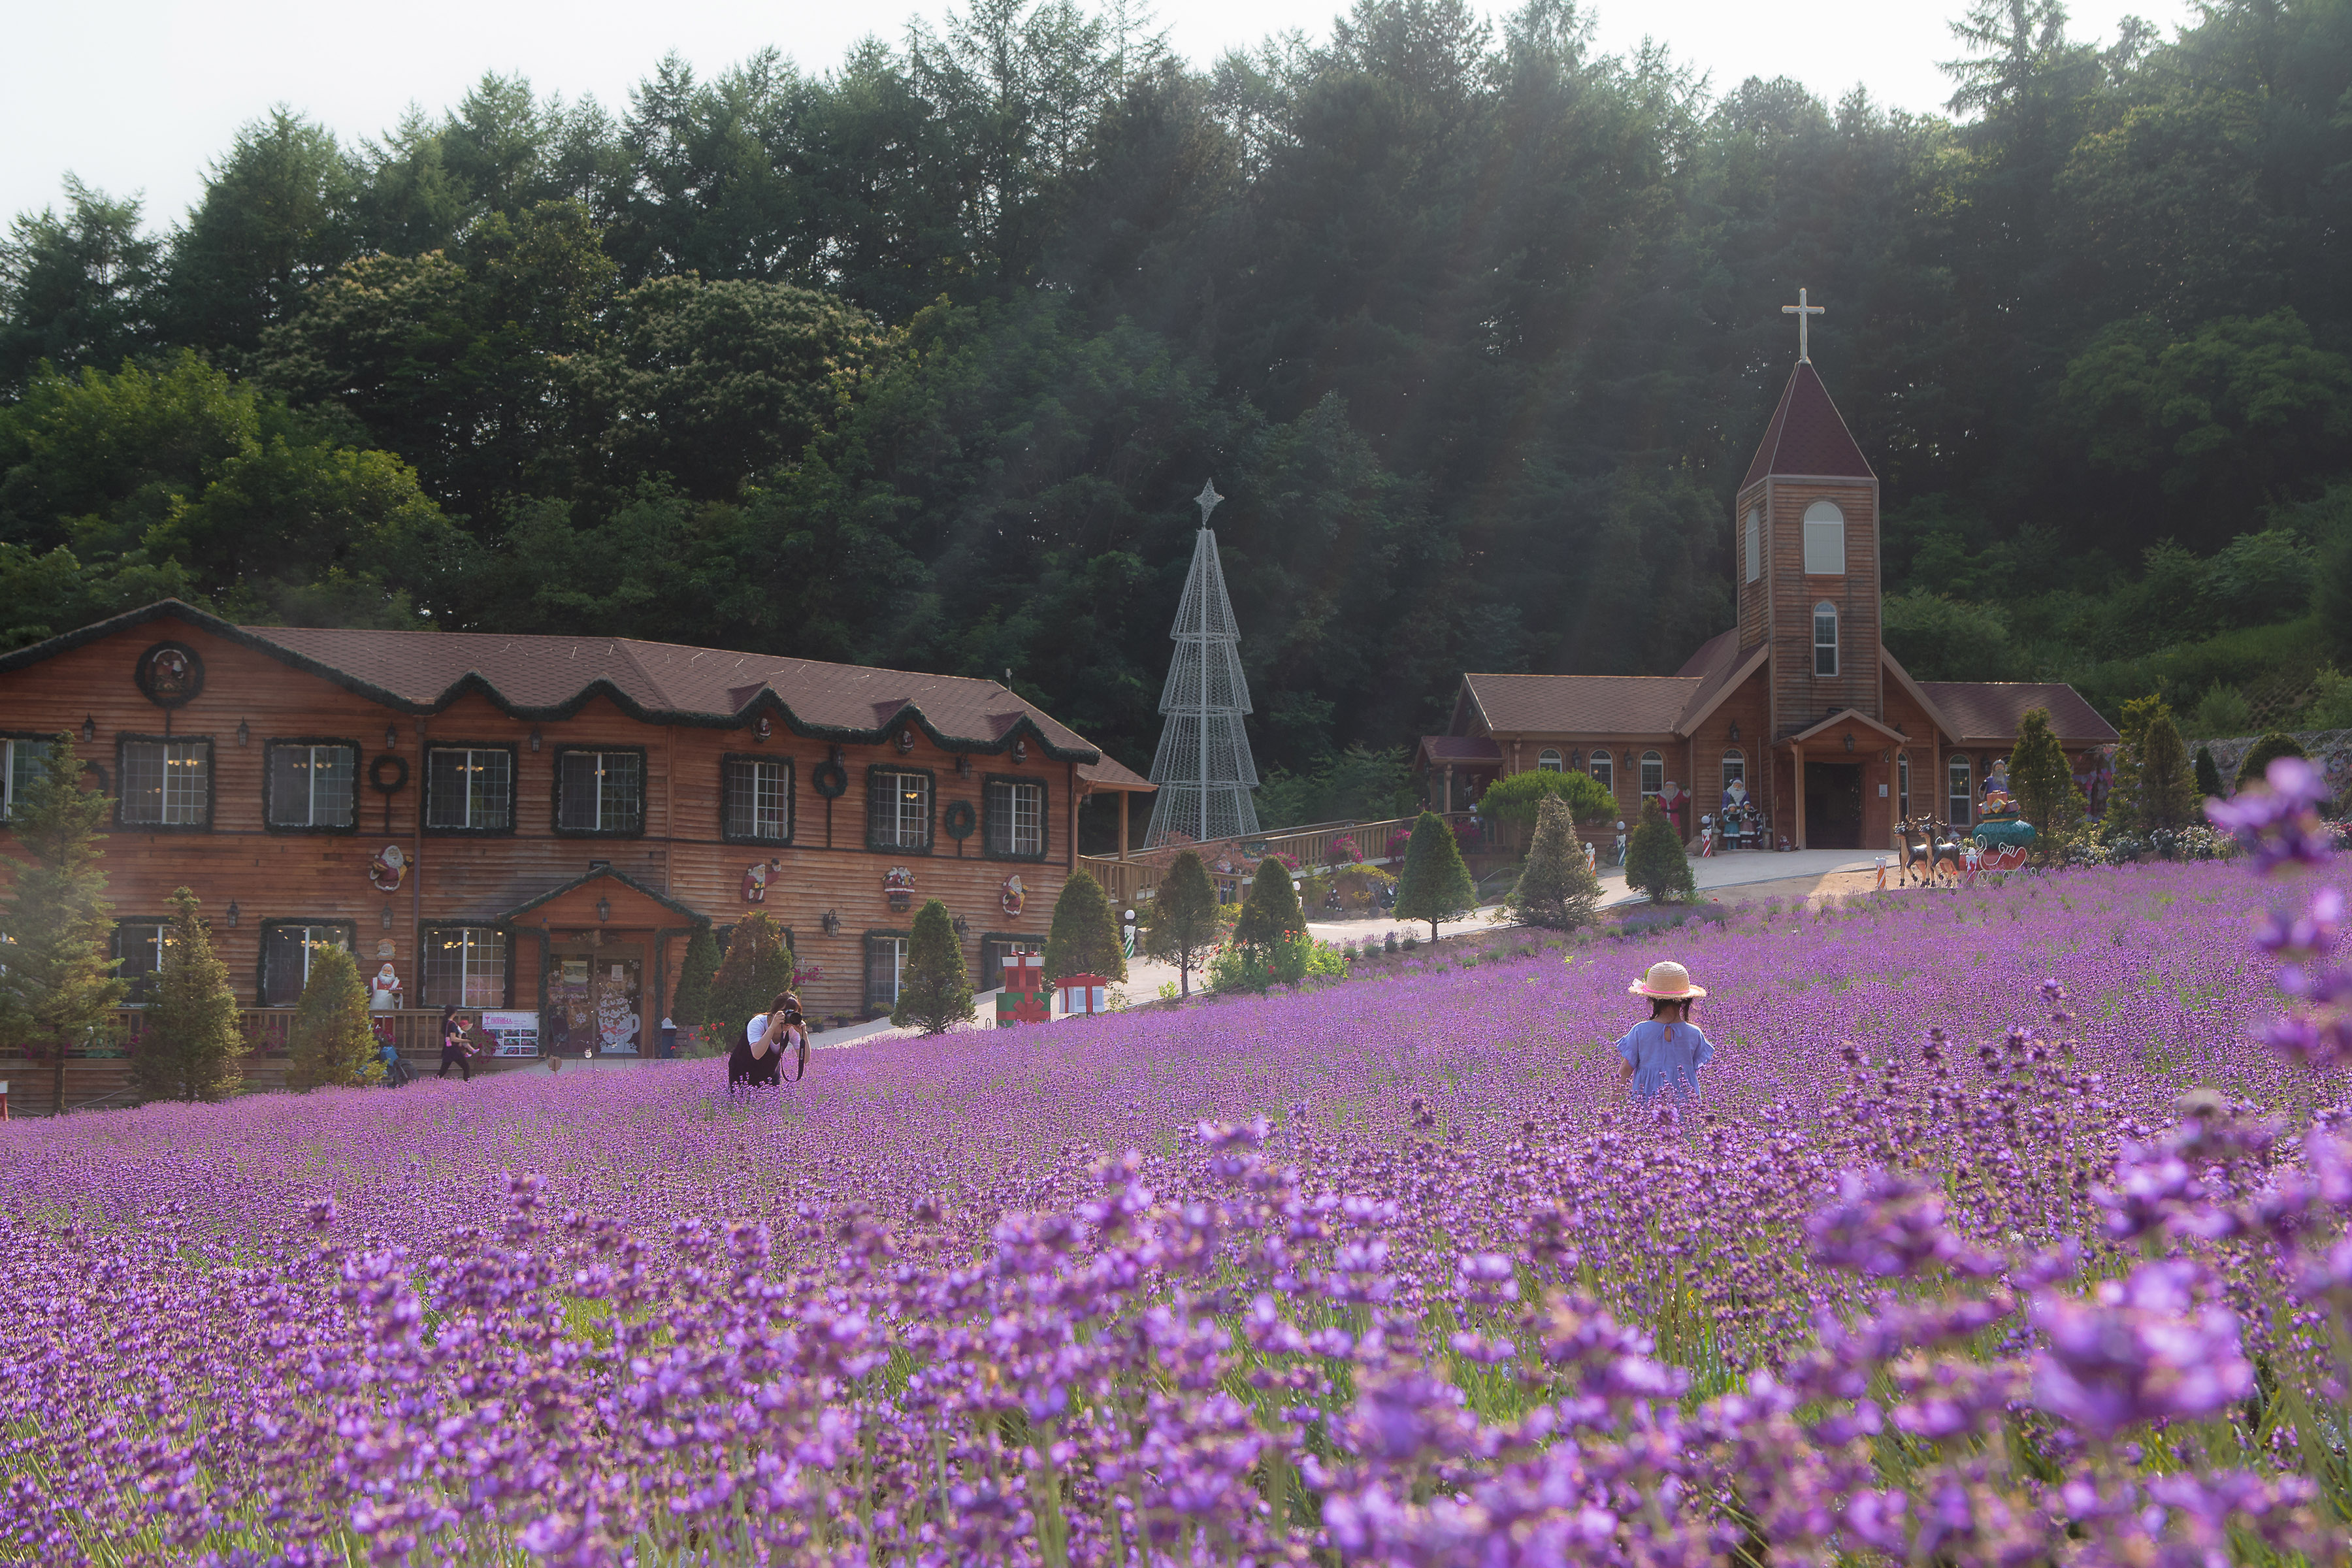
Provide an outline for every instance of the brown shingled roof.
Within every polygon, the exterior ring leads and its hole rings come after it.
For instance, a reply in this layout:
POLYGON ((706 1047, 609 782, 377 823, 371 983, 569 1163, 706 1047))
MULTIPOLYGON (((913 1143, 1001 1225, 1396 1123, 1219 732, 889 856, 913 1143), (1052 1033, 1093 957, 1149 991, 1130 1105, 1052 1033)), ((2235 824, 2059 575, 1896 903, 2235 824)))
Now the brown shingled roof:
POLYGON ((1673 733, 1679 716, 1704 682, 1691 676, 1661 677, 1470 674, 1464 677, 1490 730, 1496 731, 1533 731, 1597 735, 1664 735, 1673 733))
POLYGON ((1420 751, 1435 763, 1465 764, 1500 764, 1501 752, 1498 744, 1489 736, 1424 735, 1420 738, 1420 751))
POLYGON ((2022 714, 2037 707, 2049 710, 2055 732, 2063 742, 2074 745, 2104 744, 2119 739, 2116 731, 2069 684, 2054 682, 2008 683, 1930 681, 1918 683, 1948 721, 1958 730, 1961 744, 2006 745, 2015 739, 2022 714))
POLYGON ((1876 478, 1809 361, 1798 362, 1740 487, 1744 489, 1769 475, 1791 475, 1876 478))
POLYGON ((433 713, 467 692, 479 692, 505 712, 524 719, 564 719, 598 695, 646 722, 727 727, 746 722, 758 711, 771 711, 795 732, 855 743, 877 742, 901 723, 914 722, 941 746, 981 752, 1008 750, 1016 734, 1032 736, 1047 756, 1096 764, 1102 753, 1074 731, 994 681, 632 639, 471 633, 234 626, 194 607, 169 599, 0 657, 0 671, 25 667, 123 628, 156 619, 173 619, 249 647, 401 712, 433 713))

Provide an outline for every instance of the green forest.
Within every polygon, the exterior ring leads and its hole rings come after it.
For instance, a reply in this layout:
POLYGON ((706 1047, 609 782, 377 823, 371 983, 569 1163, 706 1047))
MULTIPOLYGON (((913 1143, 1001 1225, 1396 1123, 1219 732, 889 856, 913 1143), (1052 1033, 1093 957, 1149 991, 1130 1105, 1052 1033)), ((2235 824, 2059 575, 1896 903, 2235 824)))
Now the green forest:
POLYGON ((771 51, 710 79, 663 60, 620 107, 555 101, 507 77, 352 145, 283 109, 261 114, 213 159, 203 201, 175 221, 74 181, 0 245, 0 647, 171 593, 248 621, 625 634, 1011 679, 1131 765, 1148 763, 1202 479, 1231 497, 1215 516, 1253 684, 1255 742, 1292 814, 1387 803, 1395 748, 1440 723, 1463 669, 1667 673, 1728 620, 1731 495, 1794 357, 1784 304, 1811 290, 1814 360, 1885 483, 1889 644, 1922 679, 2070 679, 2104 710, 2161 691, 2198 732, 2351 720, 2352 0, 2217 0, 2174 37, 2134 22, 2104 46, 2074 40, 2053 0, 1982 0, 1954 25, 1949 114, 1921 117, 1778 81, 1704 82, 1665 49, 1604 56, 1570 0, 1537 0, 1491 26, 1454 0, 1363 0, 1328 30, 1192 67, 1120 7, 983 0, 813 72, 771 51))

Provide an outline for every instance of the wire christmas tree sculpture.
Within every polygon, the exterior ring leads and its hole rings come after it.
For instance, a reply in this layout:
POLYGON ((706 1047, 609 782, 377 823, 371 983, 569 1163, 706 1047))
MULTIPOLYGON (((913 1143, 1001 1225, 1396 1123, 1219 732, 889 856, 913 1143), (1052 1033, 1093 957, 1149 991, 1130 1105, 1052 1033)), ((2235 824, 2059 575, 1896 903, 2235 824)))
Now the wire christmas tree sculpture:
POLYGON ((1171 634, 1176 648, 1159 708, 1167 720, 1150 776, 1158 788, 1147 845, 1150 847, 1255 835, 1260 830, 1252 794, 1258 783, 1242 718, 1252 710, 1238 652, 1238 628, 1222 575, 1217 542, 1208 524, 1210 514, 1222 499, 1210 481, 1195 500, 1202 510, 1202 525, 1171 634))

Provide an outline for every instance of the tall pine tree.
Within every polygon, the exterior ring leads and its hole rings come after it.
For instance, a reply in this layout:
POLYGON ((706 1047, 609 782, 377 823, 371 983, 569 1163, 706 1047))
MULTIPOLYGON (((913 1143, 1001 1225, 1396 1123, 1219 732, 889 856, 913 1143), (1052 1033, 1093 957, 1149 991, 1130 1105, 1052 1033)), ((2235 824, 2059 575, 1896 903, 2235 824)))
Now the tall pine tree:
POLYGON ((1476 905, 1476 890, 1449 824, 1434 813, 1424 810, 1417 819, 1408 839, 1405 860, 1399 879, 1394 912, 1399 919, 1429 921, 1433 943, 1436 941, 1440 922, 1464 919, 1476 905))
POLYGON ((1189 995, 1190 973, 1216 943, 1220 911, 1214 888, 1197 852, 1186 848, 1175 858, 1147 910, 1145 934, 1148 950, 1152 955, 1175 963, 1180 970, 1180 994, 1189 995))
POLYGON ((171 896, 174 915, 161 958, 155 995, 129 1068, 132 1086, 142 1100, 219 1100, 241 1092, 244 1082, 242 1061, 248 1048, 240 1030, 237 1007, 226 966, 215 953, 195 895, 184 886, 171 896))
POLYGON ((2036 708, 2024 713, 2009 761, 2011 789, 2024 820, 2035 827, 2034 858, 2043 864, 2053 863, 2062 853, 2064 840, 2082 821, 2086 806, 2046 709, 2036 708))
POLYGON ((1528 859, 1507 902, 1513 913, 1525 923, 1553 930, 1569 930, 1591 922, 1595 917, 1602 889, 1576 835, 1572 812, 1565 799, 1551 796, 1538 803, 1528 859))
POLYGON ((47 752, 14 804, 8 823, 16 844, 31 858, 0 857, 9 871, 8 896, 0 908, 0 940, 5 940, 5 963, 0 963, 0 1039, 51 1062, 52 1106, 63 1111, 66 1052, 104 1026, 127 993, 110 952, 112 929, 99 843, 111 800, 81 786, 82 766, 71 737, 61 732, 47 743, 47 752))
POLYGON ((383 1074, 377 1042, 371 1026, 367 993, 350 952, 339 945, 323 945, 313 951, 308 977, 291 1023, 289 1086, 299 1090, 334 1086, 362 1086, 379 1082, 383 1074))

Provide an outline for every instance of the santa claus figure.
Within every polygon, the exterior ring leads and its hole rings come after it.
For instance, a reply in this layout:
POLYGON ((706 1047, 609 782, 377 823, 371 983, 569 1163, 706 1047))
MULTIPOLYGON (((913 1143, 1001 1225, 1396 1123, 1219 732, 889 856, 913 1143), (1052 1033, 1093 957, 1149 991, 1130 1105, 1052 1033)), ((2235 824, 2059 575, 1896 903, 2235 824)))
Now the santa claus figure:
POLYGON ((399 1008, 402 987, 392 963, 385 961, 371 983, 371 1009, 374 1011, 390 1011, 399 1008))
POLYGON ((1675 782, 1670 779, 1664 782, 1657 801, 1661 809, 1675 826, 1679 836, 1685 833, 1684 812, 1693 797, 1675 782))

